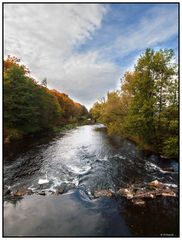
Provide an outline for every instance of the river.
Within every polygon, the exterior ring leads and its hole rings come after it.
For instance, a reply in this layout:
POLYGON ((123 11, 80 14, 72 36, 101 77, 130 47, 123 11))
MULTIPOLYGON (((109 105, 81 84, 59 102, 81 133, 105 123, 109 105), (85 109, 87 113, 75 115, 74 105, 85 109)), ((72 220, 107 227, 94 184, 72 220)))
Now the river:
POLYGON ((145 207, 134 206, 127 199, 114 197, 112 198, 103 197, 95 199, 92 194, 97 190, 110 190, 114 193, 120 188, 133 184, 146 183, 156 179, 164 183, 178 187, 178 162, 176 159, 166 160, 155 155, 144 152, 138 150, 134 143, 125 139, 120 139, 108 137, 104 125, 99 124, 95 125, 85 125, 78 128, 54 135, 49 135, 38 138, 25 139, 14 144, 5 146, 4 151, 4 186, 9 186, 12 191, 25 186, 35 192, 41 188, 38 184, 39 178, 45 178, 46 173, 49 180, 49 185, 45 187, 46 196, 35 194, 16 199, 4 196, 4 236, 111 236, 179 236, 178 198, 160 198, 148 200, 145 207), (65 193, 60 195, 55 195, 51 194, 60 186, 64 186, 65 193), (161 170, 165 167, 172 167, 174 171, 166 174, 161 170))

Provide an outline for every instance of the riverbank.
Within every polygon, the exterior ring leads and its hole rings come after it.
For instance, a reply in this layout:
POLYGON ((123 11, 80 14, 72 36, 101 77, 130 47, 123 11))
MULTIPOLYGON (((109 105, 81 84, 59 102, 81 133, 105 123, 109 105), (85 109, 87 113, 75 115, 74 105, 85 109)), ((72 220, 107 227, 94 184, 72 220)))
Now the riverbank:
POLYGON ((38 137, 40 134, 40 136, 49 135, 57 133, 63 133, 64 131, 73 129, 77 127, 91 124, 91 125, 93 124, 91 120, 86 119, 84 120, 79 122, 69 123, 64 125, 58 126, 56 126, 51 129, 46 130, 34 133, 28 134, 24 134, 17 131, 16 130, 9 132, 5 129, 4 131, 4 135, 3 137, 4 141, 4 145, 12 144, 18 142, 18 141, 22 141, 24 139, 38 137))
POLYGON ((132 142, 137 146, 138 150, 145 152, 148 155, 152 155, 152 154, 156 155, 163 160, 166 159, 164 160, 168 160, 177 159, 175 160, 179 161, 179 156, 174 157, 170 157, 168 156, 162 155, 151 145, 142 143, 141 145, 141 142, 139 138, 135 136, 131 136, 127 135, 128 136, 122 136, 118 134, 109 134, 106 125, 105 127, 106 131, 109 137, 114 141, 118 142, 118 143, 123 141, 123 139, 126 139, 132 142))
POLYGON ((94 123, 90 120, 86 119, 86 120, 79 122, 67 124, 63 126, 57 127, 55 127, 53 128, 53 132, 57 133, 58 132, 62 132, 64 131, 73 129, 80 126, 89 125, 93 125, 94 123))

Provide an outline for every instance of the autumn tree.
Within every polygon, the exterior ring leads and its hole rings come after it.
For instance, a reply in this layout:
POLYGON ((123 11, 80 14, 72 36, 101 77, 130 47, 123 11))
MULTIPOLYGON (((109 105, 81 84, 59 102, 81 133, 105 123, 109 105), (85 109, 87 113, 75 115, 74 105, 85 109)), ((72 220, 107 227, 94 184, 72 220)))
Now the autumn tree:
POLYGON ((76 122, 80 120, 83 116, 88 116, 88 111, 84 106, 79 103, 74 102, 68 95, 64 93, 60 93, 59 91, 55 90, 51 90, 51 93, 55 96, 56 96, 63 112, 63 119, 64 123, 72 122, 76 122))
POLYGON ((134 140, 138 143, 141 148, 149 148, 169 157, 174 156, 178 156, 178 133, 179 135, 178 120, 179 101, 178 92, 178 79, 177 68, 173 58, 175 53, 171 50, 163 50, 155 51, 151 49, 146 49, 145 53, 139 57, 133 72, 126 72, 121 83, 121 90, 119 91, 108 93, 105 103, 95 103, 91 110, 92 117, 105 124, 110 134, 119 134, 134 140))
POLYGON ((97 121, 101 121, 100 117, 101 118, 102 117, 102 113, 104 104, 104 102, 101 102, 97 101, 96 104, 95 102, 93 106, 90 110, 90 112, 94 121, 97 122, 97 121))

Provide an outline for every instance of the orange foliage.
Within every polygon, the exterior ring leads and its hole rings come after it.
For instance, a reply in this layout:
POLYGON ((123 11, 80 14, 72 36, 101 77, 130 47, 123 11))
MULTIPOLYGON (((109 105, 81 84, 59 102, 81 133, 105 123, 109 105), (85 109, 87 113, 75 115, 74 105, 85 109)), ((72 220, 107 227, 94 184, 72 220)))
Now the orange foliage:
POLYGON ((63 112, 63 117, 66 121, 67 120, 71 117, 74 117, 79 118, 84 115, 88 114, 88 112, 86 108, 82 105, 78 103, 73 101, 67 94, 58 92, 59 91, 52 89, 54 90, 50 90, 54 96, 56 96, 63 112))
POLYGON ((24 65, 20 64, 20 59, 16 58, 18 57, 8 55, 7 59, 5 59, 3 63, 4 69, 4 71, 8 71, 8 69, 10 69, 12 67, 18 67, 22 69, 25 74, 26 74, 30 73, 29 69, 24 65))

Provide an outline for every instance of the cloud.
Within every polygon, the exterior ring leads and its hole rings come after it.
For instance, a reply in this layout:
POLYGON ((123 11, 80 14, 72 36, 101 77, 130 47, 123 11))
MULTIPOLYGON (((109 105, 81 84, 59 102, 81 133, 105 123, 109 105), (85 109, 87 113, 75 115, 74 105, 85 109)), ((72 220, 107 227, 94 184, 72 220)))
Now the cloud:
POLYGON ((178 31, 177 16, 177 8, 170 8, 170 5, 157 7, 154 7, 147 11, 144 17, 140 19, 139 23, 137 24, 130 25, 126 32, 123 32, 121 36, 118 37, 115 43, 115 49, 120 52, 123 56, 128 54, 136 50, 141 50, 149 47, 153 47, 170 39, 172 36, 177 35, 178 31))
POLYGON ((73 56, 75 48, 82 44, 84 44, 86 40, 92 38, 92 34, 99 28, 100 28, 103 17, 107 10, 107 9, 104 5, 90 4, 89 5, 83 4, 78 5, 72 4, 26 4, 7 4, 5 7, 5 55, 11 54, 18 57, 27 65, 28 65, 33 75, 40 80, 47 76, 49 85, 62 91, 66 91, 74 97, 78 98, 78 100, 82 100, 79 96, 79 88, 83 91, 87 91, 87 89, 83 89, 82 85, 88 86, 91 83, 87 82, 90 78, 86 77, 86 71, 90 69, 100 72, 102 71, 99 69, 106 66, 102 63, 100 67, 96 67, 94 62, 90 63, 88 59, 89 54, 85 56, 73 56), (80 61, 87 61, 87 66, 80 61), (76 58, 77 63, 79 58, 79 64, 74 62, 76 58), (81 79, 84 81, 81 85, 81 79), (75 63, 76 65, 78 69, 75 68, 75 63))
POLYGON ((54 80, 54 87, 58 89, 64 89, 65 92, 68 92, 77 99, 89 106, 95 101, 100 99, 101 97, 105 95, 108 90, 116 89, 116 84, 119 80, 118 76, 120 76, 121 72, 118 66, 112 63, 105 60, 99 58, 98 52, 92 52, 87 53, 74 55, 65 62, 62 67, 61 79, 56 77, 54 80))
POLYGON ((25 44, 28 53, 28 47, 30 52, 38 50, 43 52, 45 57, 54 50, 57 56, 63 57, 63 55, 68 55, 74 46, 74 45, 84 43, 101 24, 102 18, 106 11, 103 6, 93 5, 87 5, 61 4, 26 4, 28 5, 20 4, 5 5, 5 43, 7 47, 14 51, 23 50, 25 51, 25 44), (18 49, 14 49, 15 43, 18 49), (17 43, 14 41, 17 40, 17 43))

